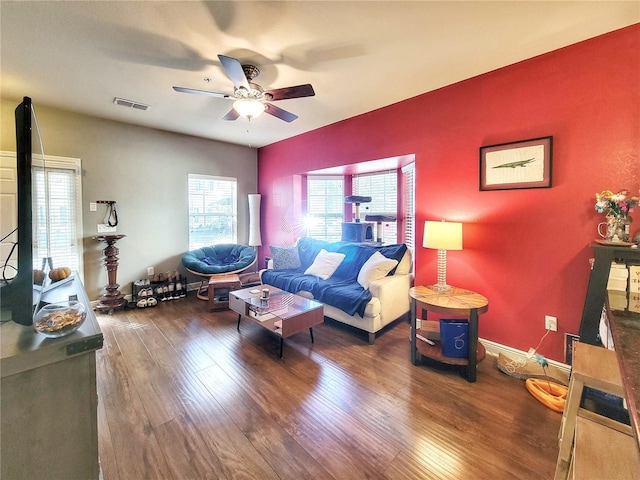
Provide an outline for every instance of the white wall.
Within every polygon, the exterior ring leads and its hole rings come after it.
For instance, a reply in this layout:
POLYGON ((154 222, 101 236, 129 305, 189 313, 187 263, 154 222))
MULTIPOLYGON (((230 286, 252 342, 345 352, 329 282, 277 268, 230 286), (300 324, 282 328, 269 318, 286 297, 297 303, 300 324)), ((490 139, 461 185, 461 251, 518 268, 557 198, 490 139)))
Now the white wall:
MULTIPOLYGON (((117 278, 122 293, 131 293, 131 281, 146 277, 147 267, 153 266, 157 272, 179 270, 186 273, 181 264, 181 255, 188 249, 187 174, 194 173, 236 177, 238 181, 238 242, 246 244, 248 239, 248 209, 247 194, 257 192, 257 151, 246 147, 229 144, 116 122, 38 105, 35 98, 34 103, 46 155, 80 158, 82 162, 84 245, 84 282, 89 298, 94 301, 100 297, 107 282, 105 269, 102 260, 102 250, 105 245, 92 239, 97 233, 96 224, 101 223, 106 210, 105 206, 98 206, 98 212, 89 212, 89 203, 98 200, 116 200, 119 223, 116 232, 128 236, 118 242, 120 263, 117 278)), ((12 112, 21 101, 1 99, 0 150, 15 151, 15 127, 12 112)))

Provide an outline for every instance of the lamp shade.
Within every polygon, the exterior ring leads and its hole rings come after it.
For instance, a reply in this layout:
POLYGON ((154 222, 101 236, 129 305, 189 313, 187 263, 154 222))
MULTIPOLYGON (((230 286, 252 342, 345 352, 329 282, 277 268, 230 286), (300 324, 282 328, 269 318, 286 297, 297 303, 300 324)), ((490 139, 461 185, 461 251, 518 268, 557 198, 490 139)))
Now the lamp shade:
POLYGON ((236 111, 241 116, 249 119, 257 117, 263 113, 265 109, 265 105, 261 102, 257 100, 251 99, 239 99, 234 102, 233 107, 236 111))
POLYGON ((248 246, 261 246, 260 217, 261 194, 248 194, 249 212, 249 237, 248 246))
POLYGON ((458 222, 447 222, 443 221, 425 221, 423 243, 423 247, 428 248, 442 250, 462 250, 462 223, 458 222))

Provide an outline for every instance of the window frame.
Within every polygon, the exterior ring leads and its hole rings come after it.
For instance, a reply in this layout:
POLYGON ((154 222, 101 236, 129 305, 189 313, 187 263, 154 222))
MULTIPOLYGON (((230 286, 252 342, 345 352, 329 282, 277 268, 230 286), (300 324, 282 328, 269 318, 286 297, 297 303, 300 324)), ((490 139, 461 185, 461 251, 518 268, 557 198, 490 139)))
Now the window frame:
MULTIPOLYGON (((346 180, 344 176, 340 175, 306 175, 306 201, 307 205, 306 212, 306 230, 307 236, 318 239, 332 242, 341 240, 342 236, 342 227, 341 225, 344 220, 344 201, 346 180), (335 181, 339 180, 342 184, 340 208, 333 212, 327 214, 326 209, 323 215, 312 215, 312 210, 311 206, 312 202, 310 183, 317 181, 335 181), (319 235, 316 231, 312 231, 315 228, 313 224, 318 218, 323 219, 323 234, 319 235), (332 235, 328 233, 328 226, 337 220, 340 224, 339 231, 332 235)), ((327 198, 325 188, 325 199, 327 198)), ((330 203, 325 200, 325 204, 330 203)))
MULTIPOLYGON (((189 173, 187 177, 187 201, 188 233, 188 247, 189 251, 206 246, 227 243, 237 243, 238 235, 238 179, 234 177, 228 177, 216 175, 189 173), (192 212, 192 196, 195 196, 195 192, 192 193, 191 187, 192 181, 199 181, 197 180, 229 183, 232 191, 230 199, 231 201, 231 213, 225 212, 192 212), (192 236, 193 228, 192 217, 203 217, 207 218, 220 217, 231 217, 231 224, 230 222, 231 233, 230 237, 222 238, 212 238, 211 241, 195 241, 192 236)), ((203 193, 203 205, 206 200, 203 193)))
POLYGON ((396 215, 396 221, 383 222, 383 231, 382 238, 385 243, 397 243, 399 240, 399 228, 401 213, 399 210, 400 203, 398 199, 399 194, 398 189, 398 184, 399 176, 398 169, 388 169, 375 172, 370 172, 352 175, 352 194, 362 196, 372 196, 372 202, 361 205, 361 222, 364 221, 366 215, 396 215), (373 177, 382 177, 384 182, 381 190, 374 191, 370 188, 362 190, 362 186, 358 187, 360 183, 373 177), (385 205, 381 208, 375 208, 376 204, 381 202, 375 200, 381 195, 384 195, 382 202, 385 205), (386 207, 389 199, 393 199, 394 209, 389 211, 386 207), (391 185, 395 194, 387 196, 387 191, 391 185), (387 178, 392 181, 390 186, 387 178), (366 212, 362 212, 363 208, 366 212))
MULTIPOLYGON (((84 281, 84 268, 83 255, 84 251, 83 242, 82 199, 82 187, 81 160, 77 158, 51 156, 47 155, 43 156, 34 154, 32 158, 33 167, 42 170, 48 180, 50 175, 53 171, 67 171, 73 175, 74 193, 72 200, 75 213, 75 227, 74 251, 70 254, 76 257, 76 265, 62 265, 54 260, 54 267, 58 267, 67 266, 78 271, 82 281, 84 281)), ((51 204, 46 206, 47 218, 46 223, 49 224, 52 218, 51 211, 51 204)), ((35 263, 42 257, 33 255, 34 268, 40 269, 43 265, 35 263)), ((37 210, 34 207, 33 220, 34 226, 38 219, 37 210)), ((47 245, 46 249, 50 257, 54 256, 47 245)), ((48 233, 49 245, 51 244, 51 233, 48 233)), ((37 181, 35 177, 32 183, 36 184, 37 181)), ((46 191, 51 191, 50 184, 46 191)), ((35 174, 41 173, 41 171, 36 171, 35 174)), ((37 242, 35 235, 34 242, 37 242)), ((40 252, 40 245, 38 249, 40 252)))

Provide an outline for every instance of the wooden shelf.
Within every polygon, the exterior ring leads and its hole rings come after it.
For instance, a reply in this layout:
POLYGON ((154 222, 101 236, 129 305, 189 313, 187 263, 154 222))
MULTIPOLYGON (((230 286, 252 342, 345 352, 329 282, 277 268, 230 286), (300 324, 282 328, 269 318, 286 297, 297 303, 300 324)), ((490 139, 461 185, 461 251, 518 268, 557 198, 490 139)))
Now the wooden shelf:
POLYGON ((632 480, 638 478, 638 472, 640 468, 640 457, 633 437, 621 433, 598 422, 591 421, 578 415, 575 431, 575 441, 574 452, 570 469, 574 474, 574 478, 599 480, 603 478, 614 478, 620 480, 627 479, 632 480))
MULTIPOLYGON (((418 337, 416 339, 416 347, 419 353, 424 356, 445 364, 465 366, 469 365, 469 360, 465 358, 448 357, 443 354, 442 349, 441 342, 437 340, 431 340, 436 344, 432 346, 418 337)), ((478 342, 477 353, 477 363, 483 361, 486 355, 486 350, 482 343, 478 342)))

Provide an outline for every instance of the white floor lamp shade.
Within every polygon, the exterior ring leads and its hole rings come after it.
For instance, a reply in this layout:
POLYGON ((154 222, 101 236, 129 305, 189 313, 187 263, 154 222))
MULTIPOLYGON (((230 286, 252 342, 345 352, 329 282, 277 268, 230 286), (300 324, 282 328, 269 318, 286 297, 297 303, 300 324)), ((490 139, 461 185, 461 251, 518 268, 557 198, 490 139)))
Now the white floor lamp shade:
POLYGON ((262 246, 260 227, 260 214, 261 194, 248 194, 249 212, 249 240, 248 242, 249 246, 262 246))

